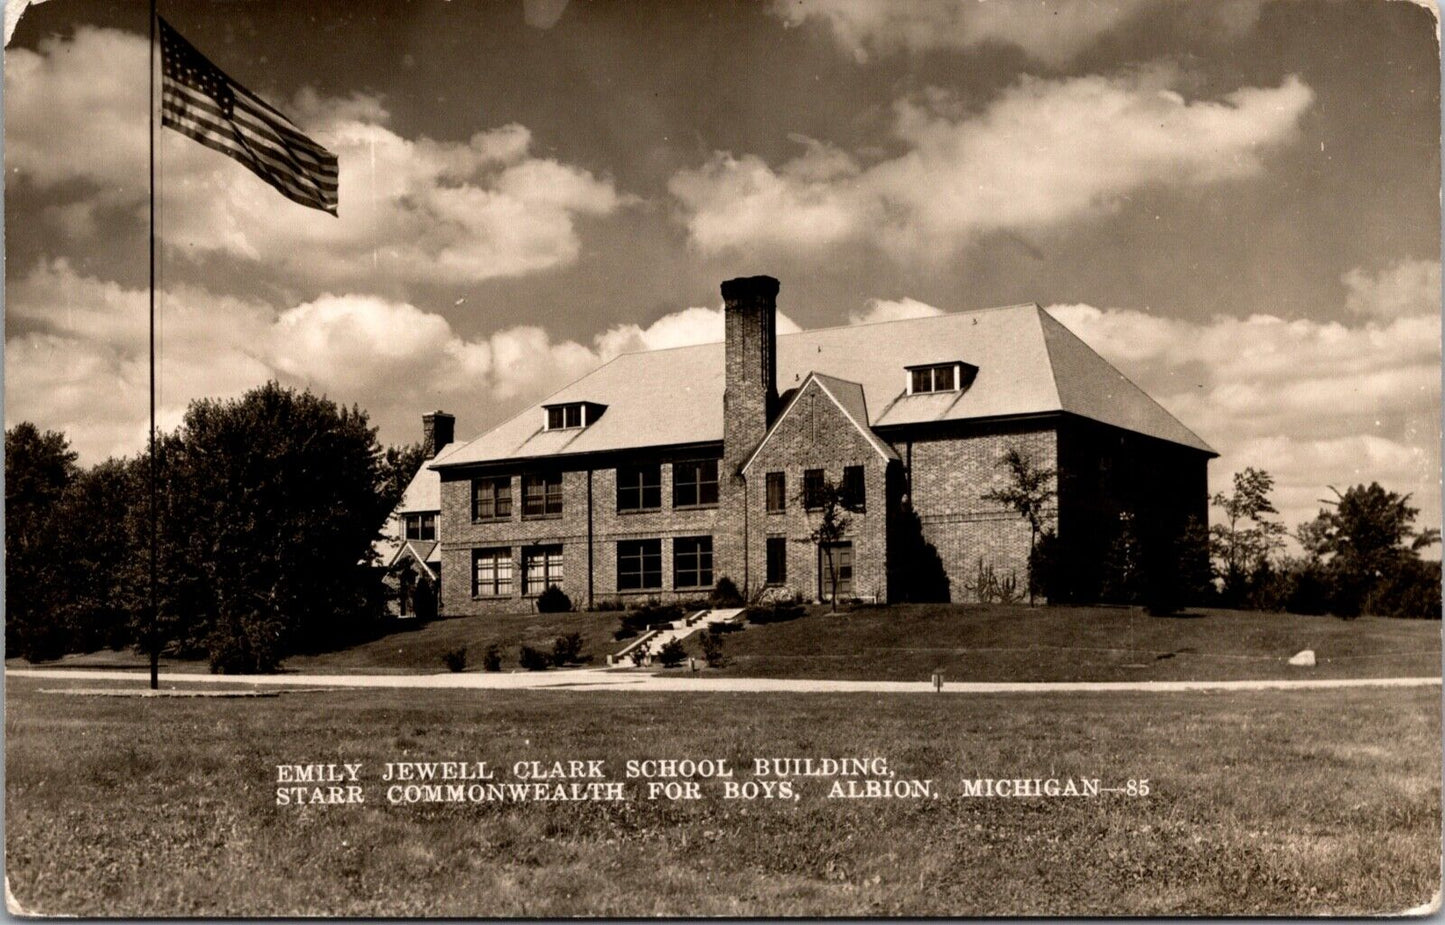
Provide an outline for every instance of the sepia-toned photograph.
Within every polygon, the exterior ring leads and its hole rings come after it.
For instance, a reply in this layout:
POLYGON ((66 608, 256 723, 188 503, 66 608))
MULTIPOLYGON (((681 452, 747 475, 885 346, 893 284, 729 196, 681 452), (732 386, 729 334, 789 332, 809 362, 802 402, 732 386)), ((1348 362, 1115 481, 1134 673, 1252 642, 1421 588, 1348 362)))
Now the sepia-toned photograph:
POLYGON ((1429 916, 1441 905, 1441 58, 1438 8, 1402 0, 6 0, 4 48, 4 878, 11 916, 476 918, 1429 916))

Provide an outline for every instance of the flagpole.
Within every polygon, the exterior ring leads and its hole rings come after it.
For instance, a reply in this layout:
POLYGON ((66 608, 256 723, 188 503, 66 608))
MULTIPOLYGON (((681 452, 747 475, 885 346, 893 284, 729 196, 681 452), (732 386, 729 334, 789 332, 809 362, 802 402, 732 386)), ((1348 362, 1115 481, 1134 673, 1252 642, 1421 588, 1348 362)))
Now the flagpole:
POLYGON ((156 432, 156 275, 155 196, 156 155, 155 146, 156 40, 157 0, 150 0, 149 85, 148 139, 149 143, 149 445, 149 506, 151 522, 149 556, 149 649, 150 689, 158 690, 159 633, 157 591, 158 541, 158 466, 156 432))

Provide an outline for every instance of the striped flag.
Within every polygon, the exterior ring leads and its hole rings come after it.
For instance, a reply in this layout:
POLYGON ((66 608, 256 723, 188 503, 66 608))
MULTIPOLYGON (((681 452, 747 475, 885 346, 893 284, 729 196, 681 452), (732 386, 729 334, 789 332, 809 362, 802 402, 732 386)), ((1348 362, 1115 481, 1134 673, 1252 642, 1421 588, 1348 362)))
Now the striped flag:
POLYGON ((162 55, 162 124, 240 162, 292 201, 337 215, 338 193, 337 157, 301 133, 284 115, 221 71, 158 16, 162 55))

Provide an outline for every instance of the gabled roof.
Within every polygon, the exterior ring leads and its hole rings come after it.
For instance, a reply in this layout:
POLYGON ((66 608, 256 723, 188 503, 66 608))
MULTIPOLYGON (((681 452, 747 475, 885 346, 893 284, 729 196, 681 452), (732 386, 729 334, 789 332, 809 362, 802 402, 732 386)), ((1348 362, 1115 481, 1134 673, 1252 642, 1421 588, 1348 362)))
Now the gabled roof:
POLYGON ((763 439, 742 466, 741 471, 745 473, 770 439, 798 404, 809 383, 816 383, 821 391, 836 404, 846 417, 885 460, 899 460, 897 452, 880 438, 869 425, 865 393, 861 384, 810 371, 800 386, 795 389, 789 400, 779 413, 763 439))
MULTIPOLYGON (((777 336, 777 380, 780 391, 797 388, 809 371, 854 381, 872 412, 871 428, 902 425, 1067 412, 1213 454, 1211 448, 1038 305, 1027 304, 919 318, 805 331, 777 336), (961 360, 979 368, 975 380, 962 391, 907 395, 905 367, 961 360)), ((724 348, 719 343, 621 355, 547 398, 545 403, 593 401, 609 405, 607 414, 584 430, 544 431, 542 401, 432 463, 440 467, 639 448, 722 442, 723 430, 724 348)))

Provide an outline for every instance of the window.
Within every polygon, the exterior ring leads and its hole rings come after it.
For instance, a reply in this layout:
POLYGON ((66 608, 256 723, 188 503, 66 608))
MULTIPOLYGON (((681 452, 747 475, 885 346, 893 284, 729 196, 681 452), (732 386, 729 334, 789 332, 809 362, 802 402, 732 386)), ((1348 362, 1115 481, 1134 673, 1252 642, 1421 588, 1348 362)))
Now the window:
POLYGON ((528 595, 541 594, 550 585, 561 585, 563 580, 563 547, 558 545, 532 547, 524 551, 523 564, 525 582, 524 593, 528 595))
POLYGON ((786 582, 787 549, 786 545, 787 541, 785 537, 777 536, 767 537, 766 546, 766 583, 771 584, 781 584, 786 582))
POLYGON ((803 484, 804 505, 807 510, 815 510, 823 507, 824 481, 824 469, 809 469, 804 471, 803 484))
POLYGON ((861 512, 865 510, 865 475, 863 466, 846 466, 843 471, 842 498, 845 507, 856 512, 861 512))
POLYGON ((404 514, 405 524, 405 539, 410 540, 436 540, 436 513, 423 513, 421 514, 404 514))
POLYGON ((710 535, 699 537, 679 537, 674 540, 674 587, 679 589, 709 587, 713 586, 713 539, 710 535))
POLYGON ((617 541, 617 586, 619 591, 649 589, 660 589, 662 585, 661 539, 617 541))
POLYGON ((473 483, 473 521, 504 520, 510 519, 512 511, 512 482, 510 477, 477 479, 473 483))
POLYGON ((583 427, 587 422, 585 403, 580 402, 546 407, 547 416, 546 425, 548 430, 552 430, 583 427))
POLYGON ((616 470, 617 480, 617 511, 627 511, 654 510, 661 508, 661 466, 656 464, 638 466, 620 467, 616 470))
POLYGON ((766 476, 766 500, 768 513, 776 513, 783 512, 786 507, 786 485, 785 472, 769 472, 766 476))
POLYGON ((718 460, 712 459, 699 461, 679 462, 673 464, 673 507, 684 507, 718 504, 718 460))
POLYGON ((558 516, 562 515, 562 478, 560 473, 525 476, 523 480, 523 518, 534 518, 558 516))
POLYGON ((512 594, 513 582, 513 562, 510 548, 498 549, 478 549, 473 551, 474 572, 473 581, 473 596, 508 596, 512 594))
POLYGON ((952 391, 958 388, 957 379, 957 363, 911 368, 911 392, 915 394, 945 391, 952 391))

